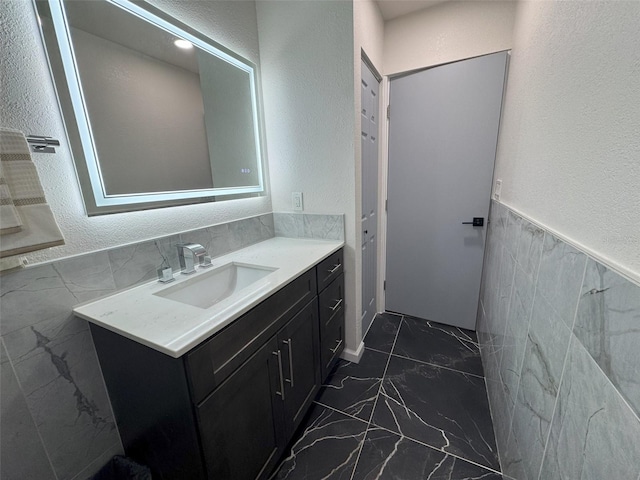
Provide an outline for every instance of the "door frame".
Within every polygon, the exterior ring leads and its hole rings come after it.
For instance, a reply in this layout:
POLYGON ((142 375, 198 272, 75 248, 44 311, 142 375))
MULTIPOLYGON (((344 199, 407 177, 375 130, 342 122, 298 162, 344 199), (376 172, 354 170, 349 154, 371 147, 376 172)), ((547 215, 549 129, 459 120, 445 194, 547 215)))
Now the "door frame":
MULTIPOLYGON (((387 78, 381 74, 364 50, 361 47, 361 61, 365 63, 379 83, 378 106, 378 117, 385 120, 378 123, 378 169, 377 192, 377 205, 378 219, 377 226, 376 277, 375 281, 376 295, 376 312, 384 312, 383 282, 386 266, 382 252, 386 253, 386 248, 382 247, 382 242, 386 243, 386 214, 385 205, 387 182, 388 156, 387 147, 388 127, 386 109, 388 102, 388 83, 387 78)), ((356 301, 360 307, 362 303, 362 290, 364 283, 362 276, 363 262, 361 246, 362 242, 360 225, 358 224, 357 233, 358 254, 360 261, 358 266, 360 281, 356 301)), ((360 152, 357 175, 360 179, 360 188, 357 193, 357 219, 359 223, 362 216, 362 152, 360 152)), ((358 322, 361 321, 362 313, 361 308, 358 308, 358 322)), ((361 331, 361 340, 365 337, 367 331, 361 331)), ((358 79, 362 78, 361 71, 358 79)), ((360 135, 358 130, 358 143, 360 135)), ((361 89, 358 82, 358 89, 361 89)))

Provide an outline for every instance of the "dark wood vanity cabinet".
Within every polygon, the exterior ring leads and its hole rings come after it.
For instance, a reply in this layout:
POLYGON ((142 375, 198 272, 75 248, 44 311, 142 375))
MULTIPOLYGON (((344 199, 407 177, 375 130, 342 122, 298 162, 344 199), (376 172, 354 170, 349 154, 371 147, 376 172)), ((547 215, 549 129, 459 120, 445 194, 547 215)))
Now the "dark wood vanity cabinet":
POLYGON ((317 393, 322 382, 344 345, 344 282, 342 272, 342 249, 293 281, 222 330, 179 358, 173 358, 93 324, 91 329, 126 454, 151 468, 154 479, 252 480, 267 478, 281 457, 317 393))

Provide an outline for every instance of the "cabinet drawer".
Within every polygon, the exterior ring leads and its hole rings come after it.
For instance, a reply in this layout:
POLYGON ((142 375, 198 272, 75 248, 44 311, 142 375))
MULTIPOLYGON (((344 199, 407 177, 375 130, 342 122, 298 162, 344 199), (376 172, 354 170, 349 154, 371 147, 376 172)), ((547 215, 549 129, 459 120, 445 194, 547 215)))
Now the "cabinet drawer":
POLYGON ((343 272, 343 249, 339 250, 318 264, 317 269, 317 282, 318 292, 320 292, 326 288, 329 284, 343 272))
POLYGON ((341 274, 319 294, 320 321, 323 328, 329 323, 334 316, 343 314, 345 297, 344 294, 344 276, 341 274))
POLYGON ((315 269, 311 269, 261 303, 186 355, 186 367, 193 396, 193 402, 198 403, 246 360, 297 312, 315 296, 316 288, 315 269))

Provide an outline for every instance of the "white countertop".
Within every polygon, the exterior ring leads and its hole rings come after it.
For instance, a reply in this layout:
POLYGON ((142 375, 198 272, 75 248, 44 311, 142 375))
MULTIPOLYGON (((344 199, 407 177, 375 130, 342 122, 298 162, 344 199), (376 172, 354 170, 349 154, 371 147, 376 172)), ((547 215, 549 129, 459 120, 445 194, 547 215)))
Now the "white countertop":
POLYGON ((178 358, 210 336, 217 332, 316 264, 341 248, 345 242, 338 241, 276 237, 217 258, 212 261, 214 268, 233 262, 259 265, 277 269, 248 288, 249 295, 240 299, 229 297, 206 309, 177 302, 153 294, 205 273, 212 269, 198 269, 198 273, 191 275, 175 274, 176 281, 166 284, 154 281, 137 286, 98 300, 79 305, 72 310, 77 316, 173 357, 178 358))

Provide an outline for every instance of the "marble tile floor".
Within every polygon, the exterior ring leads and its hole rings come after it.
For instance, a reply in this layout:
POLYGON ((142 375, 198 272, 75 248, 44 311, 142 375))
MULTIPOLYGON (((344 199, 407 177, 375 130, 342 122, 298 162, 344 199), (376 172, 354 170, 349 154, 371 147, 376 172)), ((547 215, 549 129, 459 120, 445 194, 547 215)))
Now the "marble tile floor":
POLYGON ((476 333, 406 316, 384 313, 377 316, 365 339, 365 352, 360 363, 356 364, 340 360, 326 381, 285 457, 271 478, 278 480, 369 480, 378 479, 401 480, 494 480, 503 479, 500 470, 476 333))

